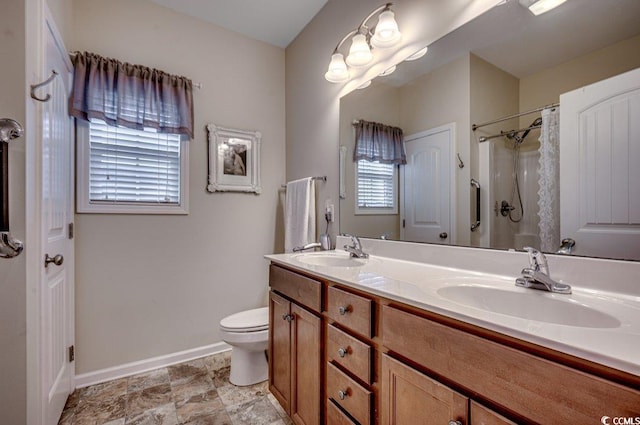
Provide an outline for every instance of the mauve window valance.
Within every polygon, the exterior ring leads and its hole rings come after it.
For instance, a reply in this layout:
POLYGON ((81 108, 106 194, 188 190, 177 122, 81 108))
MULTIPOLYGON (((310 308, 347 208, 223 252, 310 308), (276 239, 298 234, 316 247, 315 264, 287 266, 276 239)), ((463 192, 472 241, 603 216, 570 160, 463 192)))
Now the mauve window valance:
POLYGON ((403 133, 402 129, 398 127, 394 127, 379 123, 361 120, 354 124, 356 130, 354 156, 354 162, 362 160, 387 164, 406 164, 406 158, 403 141, 403 133))
POLYGON ((100 119, 111 125, 118 125, 134 129, 154 128, 161 133, 186 134, 193 139, 193 85, 191 80, 185 77, 171 75, 159 70, 123 62, 86 52, 76 54, 73 58, 74 68, 74 78, 70 103, 70 115, 87 120, 94 118, 100 119))

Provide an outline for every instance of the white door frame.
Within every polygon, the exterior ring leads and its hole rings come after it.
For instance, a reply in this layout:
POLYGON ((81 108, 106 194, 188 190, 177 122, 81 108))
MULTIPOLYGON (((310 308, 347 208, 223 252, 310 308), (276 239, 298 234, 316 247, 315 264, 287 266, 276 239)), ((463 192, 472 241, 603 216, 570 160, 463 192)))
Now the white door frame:
MULTIPOLYGON (((61 37, 57 30, 53 17, 44 0, 26 0, 25 13, 26 37, 25 42, 26 54, 26 75, 27 87, 25 87, 26 110, 25 131, 26 140, 25 157, 25 201, 26 215, 25 247, 26 277, 26 325, 27 329, 26 346, 27 401, 26 414, 28 425, 46 425, 45 401, 42 397, 43 391, 43 368, 41 355, 43 336, 41 332, 41 286, 43 275, 42 271, 44 258, 42 232, 42 205, 40 200, 42 192, 42 161, 41 126, 42 112, 38 101, 31 99, 28 85, 39 83, 49 77, 50 71, 45 69, 46 29, 49 22, 57 42, 63 45, 61 37)), ((70 273, 74 273, 71 266, 70 273)))
MULTIPOLYGON (((456 203, 457 205, 456 175, 455 170, 457 167, 455 159, 456 137, 456 123, 452 122, 447 124, 409 135, 404 137, 404 144, 405 142, 428 136, 448 130, 451 136, 449 141, 450 169, 450 189, 449 205, 450 225, 449 239, 451 246, 455 244, 457 233, 457 212, 456 203)), ((400 195, 399 202, 400 220, 405 220, 405 178, 403 169, 400 173, 400 183, 399 190, 400 195)), ((404 226, 401 221, 400 226, 400 237, 403 241, 405 236, 404 226)))

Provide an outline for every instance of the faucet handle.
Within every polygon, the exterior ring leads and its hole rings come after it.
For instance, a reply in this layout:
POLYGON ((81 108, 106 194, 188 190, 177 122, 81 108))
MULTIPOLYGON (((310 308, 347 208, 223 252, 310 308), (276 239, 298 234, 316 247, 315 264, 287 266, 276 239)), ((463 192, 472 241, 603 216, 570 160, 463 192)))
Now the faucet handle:
POLYGON ((547 263, 546 258, 543 253, 534 248, 530 247, 524 247, 523 249, 528 252, 529 258, 530 267, 535 271, 541 271, 546 274, 550 273, 549 272, 547 263))

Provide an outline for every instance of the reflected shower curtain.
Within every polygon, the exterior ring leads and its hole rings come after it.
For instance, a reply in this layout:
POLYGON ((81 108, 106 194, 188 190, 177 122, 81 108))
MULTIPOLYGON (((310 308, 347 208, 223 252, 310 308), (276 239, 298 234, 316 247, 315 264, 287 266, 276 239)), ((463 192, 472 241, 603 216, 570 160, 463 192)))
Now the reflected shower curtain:
POLYGON ((560 196, 559 173, 559 112, 558 108, 542 110, 542 122, 539 151, 540 155, 538 170, 539 184, 538 198, 539 234, 541 242, 541 252, 554 252, 560 247, 560 217, 559 204, 560 196))

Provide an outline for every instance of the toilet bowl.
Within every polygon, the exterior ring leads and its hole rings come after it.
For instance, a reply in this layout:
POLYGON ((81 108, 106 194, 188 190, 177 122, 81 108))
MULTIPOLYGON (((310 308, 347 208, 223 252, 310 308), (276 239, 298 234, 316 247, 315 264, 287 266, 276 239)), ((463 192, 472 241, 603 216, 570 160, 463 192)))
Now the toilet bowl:
POLYGON ((223 341, 232 346, 230 380, 232 384, 239 386, 252 385, 266 380, 268 376, 268 368, 266 352, 268 346, 269 324, 268 306, 237 313, 226 317, 220 321, 220 330, 223 341))

